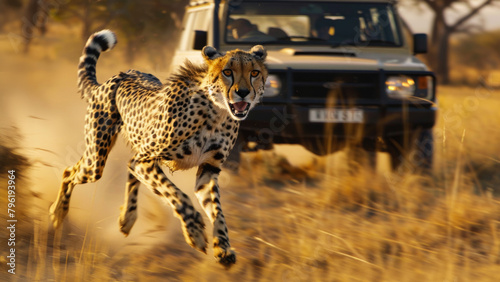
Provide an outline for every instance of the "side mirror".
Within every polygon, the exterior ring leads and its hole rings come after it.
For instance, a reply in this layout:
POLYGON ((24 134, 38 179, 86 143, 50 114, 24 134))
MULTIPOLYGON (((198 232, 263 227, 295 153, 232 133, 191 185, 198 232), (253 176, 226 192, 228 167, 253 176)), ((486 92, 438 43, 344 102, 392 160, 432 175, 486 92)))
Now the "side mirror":
POLYGON ((205 45, 206 47, 207 43, 207 31, 195 30, 194 33, 193 49, 196 50, 202 50, 205 45))
POLYGON ((413 50, 414 54, 423 54, 427 53, 427 34, 419 33, 413 35, 413 50))

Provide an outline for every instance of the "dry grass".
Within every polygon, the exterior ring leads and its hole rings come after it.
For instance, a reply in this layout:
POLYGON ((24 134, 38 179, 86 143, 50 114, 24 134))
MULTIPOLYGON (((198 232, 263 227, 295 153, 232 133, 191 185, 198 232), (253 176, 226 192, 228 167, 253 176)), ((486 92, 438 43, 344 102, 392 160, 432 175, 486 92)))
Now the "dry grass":
MULTIPOLYGON (((292 165, 282 156, 269 152, 246 154, 240 175, 223 174, 222 202, 230 232, 231 242, 238 254, 238 263, 228 271, 217 265, 212 258, 198 253, 185 244, 181 234, 176 232, 165 237, 165 226, 136 226, 133 234, 117 247, 112 242, 116 238, 103 231, 103 226, 111 224, 115 229, 118 212, 105 216, 100 220, 71 216, 66 220, 65 227, 56 234, 49 227, 46 210, 57 189, 57 178, 39 174, 24 186, 42 189, 44 195, 33 206, 32 219, 21 232, 29 239, 17 249, 25 251, 19 259, 19 273, 5 278, 17 280, 99 281, 108 280, 131 281, 236 281, 403 281, 498 281, 500 277, 500 146, 496 143, 500 138, 500 92, 484 88, 439 87, 440 117, 435 129, 436 139, 436 167, 432 175, 379 172, 360 166, 347 166, 346 156, 342 152, 333 157, 313 159, 310 163, 292 165), (87 222, 82 229, 77 221, 87 222)), ((47 106, 79 100, 67 97, 74 94, 75 64, 66 61, 60 62, 53 58, 56 47, 48 49, 46 57, 39 48, 34 61, 11 54, 5 44, 0 47, 12 56, 3 59, 6 66, 18 68, 25 79, 21 88, 17 86, 19 81, 2 78, 3 93, 39 96, 38 103, 47 106), (53 75, 64 77, 64 82, 53 75)), ((34 170, 61 170, 72 162, 67 148, 59 149, 40 145, 42 149, 52 151, 66 161, 56 162, 47 157, 51 153, 28 150, 23 152, 34 164, 34 170)), ((77 143, 82 134, 65 132, 71 125, 56 118, 44 121, 61 129, 60 144, 77 143)), ((152 205, 142 205, 137 224, 149 217, 157 224, 163 220, 160 215, 164 212, 152 205)), ((109 60, 120 56, 106 54, 98 67, 102 78, 126 67, 113 65, 109 60)), ((84 105, 76 101, 73 108, 62 109, 61 120, 66 115, 80 127, 84 105)), ((115 180, 113 171, 108 170, 101 181, 111 180, 117 183, 119 194, 112 197, 122 199, 124 179, 115 180)), ((31 127, 11 116, 25 134, 30 134, 31 127)), ((114 154, 114 162, 125 164, 128 158, 114 154)), ((170 230, 180 229, 177 220, 167 224, 170 230)), ((70 46, 67 57, 78 56, 70 46)), ((139 201, 146 201, 146 190, 139 201)), ((144 63, 141 68, 153 68, 144 63)), ((26 192, 26 199, 33 196, 26 192)), ((2 269, 2 281, 6 272, 2 269)))

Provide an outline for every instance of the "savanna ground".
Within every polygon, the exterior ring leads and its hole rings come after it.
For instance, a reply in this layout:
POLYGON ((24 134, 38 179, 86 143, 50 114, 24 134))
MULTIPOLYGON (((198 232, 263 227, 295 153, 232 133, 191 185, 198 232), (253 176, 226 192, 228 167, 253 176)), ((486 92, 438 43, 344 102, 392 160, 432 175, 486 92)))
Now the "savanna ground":
MULTIPOLYGON (((37 40, 31 54, 25 57, 17 53, 6 35, 0 35, 0 118, 1 122, 0 173, 2 230, 6 230, 6 170, 16 169, 16 213, 18 221, 16 232, 16 275, 7 274, 7 231, 0 231, 1 268, 0 280, 5 281, 237 281, 500 281, 500 138, 500 92, 480 85, 473 87, 438 87, 440 112, 435 131, 435 167, 430 175, 411 170, 390 172, 386 169, 373 169, 348 161, 344 151, 328 157, 315 157, 296 146, 281 146, 274 151, 245 154, 239 175, 222 172, 220 179, 223 207, 230 231, 231 242, 238 255, 237 264, 228 271, 216 264, 210 253, 206 256, 193 250, 184 242, 178 220, 172 217, 170 208, 142 186, 139 197, 139 218, 127 239, 118 232, 119 207, 122 203, 126 176, 126 164, 132 153, 120 139, 111 153, 102 179, 96 183, 77 186, 72 198, 71 209, 62 229, 54 233, 48 221, 48 208, 59 188, 62 170, 78 160, 83 150, 83 127, 86 105, 76 94, 76 67, 82 46, 77 36, 51 37, 37 40), (288 154, 295 156, 287 160, 283 157, 288 154)), ((135 68, 166 78, 167 71, 143 57, 132 66, 123 64, 119 44, 115 50, 102 56, 98 66, 98 80, 102 81, 119 71, 135 68)), ((174 173, 171 178, 194 199, 193 194, 195 170, 174 173)))

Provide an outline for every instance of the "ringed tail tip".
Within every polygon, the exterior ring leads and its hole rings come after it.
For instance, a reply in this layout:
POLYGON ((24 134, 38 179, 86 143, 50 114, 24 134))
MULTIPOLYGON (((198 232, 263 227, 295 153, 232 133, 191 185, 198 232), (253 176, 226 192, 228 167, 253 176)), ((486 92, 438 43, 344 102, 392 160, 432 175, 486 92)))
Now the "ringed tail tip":
POLYGON ((92 47, 99 47, 101 52, 103 52, 111 50, 117 43, 117 41, 116 36, 114 32, 108 29, 105 29, 100 31, 93 34, 89 39, 89 40, 86 45, 88 46, 92 44, 93 45, 95 45, 92 47))

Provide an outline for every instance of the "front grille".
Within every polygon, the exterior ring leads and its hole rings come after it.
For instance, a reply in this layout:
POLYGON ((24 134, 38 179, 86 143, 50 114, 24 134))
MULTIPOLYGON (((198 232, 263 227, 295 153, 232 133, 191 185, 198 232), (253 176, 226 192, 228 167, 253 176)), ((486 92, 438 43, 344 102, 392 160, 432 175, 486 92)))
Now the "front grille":
POLYGON ((292 73, 292 97, 306 99, 327 99, 338 104, 367 104, 376 103, 380 101, 378 81, 379 81, 378 73, 352 73, 344 72, 340 73, 311 71, 299 71, 292 73))

